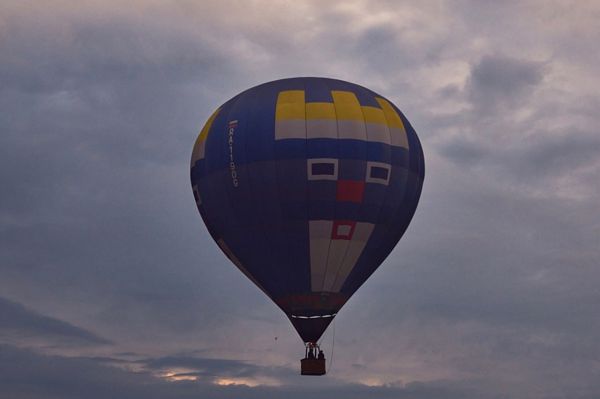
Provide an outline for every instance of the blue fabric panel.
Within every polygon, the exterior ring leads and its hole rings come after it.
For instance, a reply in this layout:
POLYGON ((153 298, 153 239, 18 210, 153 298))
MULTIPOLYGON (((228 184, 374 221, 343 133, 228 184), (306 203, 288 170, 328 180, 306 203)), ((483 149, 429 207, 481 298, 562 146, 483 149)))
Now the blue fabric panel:
MULTIPOLYGON (((218 231, 214 216, 206 211, 203 203, 202 205, 197 205, 198 210, 200 213, 204 221, 208 231, 211 236, 215 241, 219 239, 218 231)), ((192 172, 192 186, 198 186, 198 190, 202 190, 199 188, 204 185, 204 182, 199 175, 199 162, 196 162, 196 166, 192 168, 192 171, 196 170, 197 174, 192 172)))
POLYGON ((362 160, 366 159, 366 142, 363 140, 339 139, 338 142, 338 152, 340 159, 357 159, 362 160))
POLYGON ((303 159, 293 159, 291 160, 279 160, 277 166, 279 179, 279 193, 283 217, 284 219, 299 220, 306 221, 308 212, 307 205, 307 197, 308 197, 306 161, 303 159))
POLYGON ((408 120, 400 110, 396 106, 392 104, 392 105, 401 118, 406 130, 410 150, 410 155, 409 166, 410 170, 420 176, 420 179, 423 180, 425 171, 424 168, 424 164, 422 147, 417 135, 414 129, 408 120))
POLYGON ((305 139, 296 139, 294 140, 278 140, 275 149, 277 161, 277 182, 280 204, 282 210, 283 224, 280 233, 278 250, 285 251, 286 261, 281 265, 285 265, 286 277, 286 284, 289 292, 310 292, 310 263, 309 238, 307 217, 308 213, 307 200, 308 196, 306 156, 307 150, 307 144, 305 139), (285 145, 288 141, 292 145, 285 145), (293 155, 288 154, 291 149, 293 155))
POLYGON ((330 180, 315 180, 311 181, 308 181, 308 194, 310 199, 309 204, 315 201, 335 201, 337 188, 337 182, 330 180))
POLYGON ((406 169, 408 161, 407 153, 406 149, 399 147, 392 147, 390 153, 390 160, 392 167, 389 184, 381 209, 377 222, 387 227, 390 231, 401 227, 393 224, 393 216, 398 208, 404 212, 401 202, 405 191, 405 183, 406 169))
POLYGON ((242 95, 231 108, 227 122, 238 120, 237 124, 230 126, 226 125, 225 132, 222 139, 226 146, 227 169, 230 172, 229 181, 226 185, 234 215, 238 227, 244 227, 255 226, 259 223, 257 219, 256 214, 253 210, 253 200, 252 183, 247 169, 245 145, 250 131, 247 127, 249 120, 249 110, 251 106, 252 99, 248 96, 242 95), (233 162, 234 168, 231 167, 231 162, 233 162))
POLYGON ((345 294, 350 296, 359 288, 379 265, 373 263, 373 258, 379 256, 379 243, 386 238, 387 230, 386 228, 376 224, 370 238, 357 262, 347 278, 341 290, 345 294))
POLYGON ((380 213, 378 217, 378 223, 385 225, 392 225, 392 217, 395 212, 401 205, 401 199, 403 198, 405 187, 404 181, 406 180, 406 169, 397 167, 394 166, 390 176, 390 183, 385 194, 383 202, 380 201, 381 205, 380 213))
POLYGON ((311 139, 307 140, 308 144, 308 158, 333 158, 333 153, 338 155, 334 158, 366 160, 366 148, 367 142, 362 140, 344 139, 337 139, 319 138, 317 139, 311 139))
POLYGON ((227 230, 227 239, 224 240, 229 248, 241 262, 246 270, 248 270, 257 281, 270 293, 275 293, 279 286, 272 280, 272 271, 268 268, 264 267, 264 249, 262 237, 262 229, 259 227, 239 227, 227 230))
POLYGON ((345 180, 364 181, 366 176, 366 161, 363 159, 359 160, 351 159, 340 159, 338 163, 338 180, 345 180))
POLYGON ((333 200, 311 200, 308 205, 309 209, 309 213, 308 214, 309 220, 335 220, 335 210, 336 202, 333 198, 333 200))
POLYGON ((354 90, 352 90, 355 94, 361 106, 369 106, 379 108, 381 108, 376 100, 374 95, 371 91, 359 86, 355 86, 354 90))
POLYGON ((305 80, 305 102, 323 102, 332 103, 333 101, 329 88, 321 83, 320 81, 314 80, 305 80))
MULTIPOLYGON (((265 252, 263 236, 255 213, 252 209, 253 197, 251 189, 251 181, 245 161, 245 139, 247 131, 249 99, 244 96, 239 96, 226 112, 227 117, 217 125, 220 129, 210 133, 206 149, 222 155, 220 160, 217 156, 218 164, 228 165, 211 175, 213 182, 206 191, 215 190, 216 194, 215 199, 219 201, 219 215, 223 223, 219 231, 222 239, 240 262, 270 294, 277 286, 270 283, 267 270, 258 266, 262 263, 258 255, 265 252), (229 121, 238 120, 237 124, 230 129, 229 121), (232 157, 235 164, 235 171, 229 167, 232 157), (236 173, 235 182, 231 172, 236 173), (227 202, 227 207, 222 205, 227 202), (234 133, 231 137, 230 131, 234 133)), ((206 207, 213 209, 217 207, 214 203, 206 203, 206 207)))
POLYGON ((327 86, 330 90, 343 91, 348 91, 352 92, 356 94, 357 90, 360 86, 355 84, 340 80, 336 79, 321 79, 320 84, 327 86))
MULTIPOLYGON (((419 178, 413 173, 409 173, 407 186, 404 192, 404 198, 402 202, 402 207, 398 209, 392 218, 392 223, 389 227, 385 239, 382 240, 376 253, 372 259, 374 263, 378 265, 382 263, 395 246, 406 230, 414 213, 415 207, 410 207, 414 200, 420 193, 420 184, 416 184, 419 178)), ((366 269, 365 279, 375 271, 376 267, 370 267, 366 269)))
POLYGON ((254 237, 262 237, 262 244, 256 247, 262 249, 262 255, 257 254, 251 265, 246 265, 250 273, 260 275, 259 282, 267 288, 272 297, 286 290, 285 275, 280 266, 285 259, 280 252, 273 250, 273 245, 279 237, 278 231, 283 224, 283 220, 277 188, 276 162, 274 160, 274 127, 275 109, 274 90, 270 91, 265 88, 249 95, 254 100, 249 106, 249 114, 244 143, 246 159, 252 159, 246 167, 247 174, 252 186, 251 193, 253 197, 248 212, 256 215, 257 229, 252 232, 254 237))
POLYGON ((234 228, 237 222, 234 218, 226 187, 223 182, 230 178, 228 171, 215 172, 200 180, 199 185, 199 189, 203 202, 203 206, 209 215, 209 218, 216 231, 219 238, 223 237, 229 229, 234 228))
POLYGON ((335 217, 335 200, 337 188, 337 182, 328 180, 321 180, 317 181, 308 181, 308 216, 309 220, 333 220, 335 217))
POLYGON ((414 173, 410 172, 407 175, 406 189, 404 194, 403 205, 403 211, 396 214, 394 220, 402 227, 395 230, 395 234, 390 243, 393 247, 397 241, 401 238, 409 224, 415 212, 417 203, 420 197, 422 186, 422 180, 420 176, 414 173))
POLYGON ((338 220, 346 220, 361 221, 359 215, 362 210, 363 204, 356 203, 352 202, 345 202, 337 201, 335 205, 335 218, 338 220))
POLYGON ((379 203, 370 203, 364 201, 361 206, 357 217, 357 221, 364 222, 373 223, 377 223, 380 210, 381 210, 379 203))
POLYGON ((214 120, 205 143, 205 163, 206 173, 208 174, 226 167, 229 163, 229 157, 228 146, 226 138, 227 130, 227 124, 231 119, 229 115, 234 105, 239 99, 240 96, 237 96, 221 107, 221 110, 214 120))
MULTIPOLYGON (((307 78, 291 78, 287 79, 283 79, 278 81, 271 82, 274 86, 276 93, 287 90, 304 90, 307 82, 307 78)), ((270 85, 268 83, 264 85, 270 85)))
POLYGON ((238 100, 239 96, 236 96, 221 107, 221 110, 213 122, 205 143, 204 177, 199 180, 198 185, 198 189, 202 198, 204 208, 216 231, 219 238, 222 238, 236 224, 227 191, 227 184, 230 184, 231 178, 229 172, 225 167, 228 162, 223 154, 228 154, 227 143, 225 139, 226 129, 226 123, 229 119, 229 114, 234 103, 238 100))
POLYGON ((279 265, 286 274, 286 294, 293 293, 300 293, 309 292, 311 284, 310 279, 310 255, 308 239, 309 239, 308 223, 304 220, 290 220, 286 221, 284 228, 280 231, 281 237, 280 242, 281 246, 277 250, 285 251, 286 261, 279 265))
POLYGON ((372 223, 377 223, 382 204, 389 187, 378 183, 366 183, 363 199, 363 203, 358 216, 358 220, 360 221, 372 223))
POLYGON ((250 164, 248 168, 249 173, 252 177, 252 183, 256 200, 256 206, 253 211, 257 214, 261 224, 281 223, 283 218, 277 185, 276 161, 262 161, 250 164))
POLYGON ((246 158, 248 162, 265 161, 269 161, 274 159, 274 141, 276 100, 277 92, 263 85, 257 90, 248 94, 254 99, 250 113, 251 117, 248 124, 248 129, 250 132, 246 141, 246 158))
POLYGON ((392 165, 397 166, 408 168, 410 163, 409 156, 409 151, 402 147, 391 146, 390 149, 391 154, 390 154, 392 165))
POLYGON ((228 168, 224 169, 225 179, 229 181, 225 184, 234 223, 223 230, 223 238, 225 243, 241 263, 245 269, 249 271, 261 285, 271 292, 271 288, 264 268, 261 267, 264 260, 259 260, 257 254, 265 252, 265 240, 260 228, 260 222, 253 208, 256 201, 252 189, 252 183, 248 169, 248 165, 244 162, 245 154, 245 140, 248 132, 246 125, 249 119, 247 115, 249 97, 241 96, 229 112, 229 120, 239 120, 236 126, 228 124, 229 128, 226 128, 223 138, 228 145, 229 160, 235 163, 235 169, 228 168))
POLYGON ((192 184, 192 185, 197 184, 197 182, 201 177, 205 175, 204 166, 204 159, 198 159, 192 166, 190 172, 190 176, 192 184))
POLYGON ((320 138, 318 139, 311 139, 307 140, 307 158, 338 158, 337 151, 338 146, 337 139, 330 139, 320 138))
POLYGON ((392 151, 392 147, 395 150, 401 149, 398 147, 393 147, 387 144, 376 142, 367 142, 367 160, 370 161, 390 163, 390 156, 391 158, 390 152, 392 151))
POLYGON ((306 159, 307 149, 307 139, 288 139, 286 140, 279 140, 275 141, 275 147, 276 159, 306 159))

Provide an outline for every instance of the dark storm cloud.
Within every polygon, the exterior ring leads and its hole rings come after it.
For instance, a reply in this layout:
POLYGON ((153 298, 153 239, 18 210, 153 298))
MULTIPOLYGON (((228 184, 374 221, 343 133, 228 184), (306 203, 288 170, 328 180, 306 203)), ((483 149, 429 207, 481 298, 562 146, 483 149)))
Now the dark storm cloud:
POLYGON ((592 164, 597 159, 597 155, 600 150, 600 138, 595 131, 580 131, 574 127, 569 129, 559 136, 553 136, 549 134, 539 134, 528 143, 520 148, 515 148, 509 156, 508 163, 517 169, 526 172, 532 173, 533 177, 555 175, 576 171, 580 167, 592 164))
POLYGON ((406 351, 414 351, 424 359, 434 351, 433 360, 455 365, 455 369, 512 382, 514 396, 532 396, 531 385, 544 380, 543 374, 557 375, 547 391, 572 392, 582 382, 591 393, 598 388, 591 382, 598 376, 594 363, 600 353, 595 341, 600 326, 593 310, 600 298, 587 279, 597 282, 599 275, 594 269, 598 235, 597 200, 598 186, 594 171, 598 172, 595 112, 585 105, 596 102, 594 98, 564 100, 564 88, 550 89, 546 78, 553 71, 545 61, 489 54, 472 62, 465 84, 441 86, 430 100, 467 104, 447 113, 432 113, 423 130, 435 140, 425 140, 425 150, 429 155, 428 174, 421 204, 409 233, 400 244, 403 256, 389 261, 389 268, 397 267, 398 272, 388 272, 389 285, 375 277, 379 294, 390 301, 361 311, 360 319, 377 310, 380 319, 372 327, 377 330, 395 322, 400 330, 427 332, 415 349, 415 341, 397 342, 406 351), (471 359, 469 364, 450 360, 456 356, 471 359), (436 196, 443 197, 444 207, 434 207, 436 196), (505 370, 503 364, 512 364, 513 371, 505 370), (425 254, 423 263, 415 253, 425 254))
MULTIPOLYGON (((188 187, 187 166, 190 148, 204 118, 213 110, 215 98, 205 103, 212 89, 204 83, 201 90, 188 90, 199 82, 211 81, 219 88, 223 83, 209 75, 227 70, 217 49, 196 38, 135 23, 80 21, 66 21, 59 30, 49 22, 29 25, 10 20, 0 43, 3 58, 0 75, 1 116, 0 179, 7 188, 0 196, 0 251, 2 255, 0 293, 52 314, 71 313, 71 319, 93 318, 92 324, 105 324, 118 339, 132 337, 140 343, 140 331, 191 331, 202 325, 206 329, 220 319, 231 317, 226 300, 218 304, 218 290, 209 286, 199 289, 198 281, 227 279, 197 267, 201 260, 211 262, 210 251, 217 257, 217 247, 206 241, 208 251, 198 247, 201 225, 188 187), (226 312, 198 311, 201 303, 226 312)), ((225 100, 227 90, 216 97, 217 102, 225 100)))
MULTIPOLYGON (((40 129, 36 139, 43 140, 50 135, 66 148, 77 148, 81 159, 90 153, 125 166, 142 162, 170 162, 175 158, 164 159, 166 145, 173 152, 179 143, 165 139, 169 132, 183 130, 185 111, 191 111, 190 106, 181 96, 185 86, 227 68, 223 55, 202 41, 191 41, 188 37, 154 30, 142 24, 125 25, 115 22, 111 24, 85 23, 74 21, 63 28, 69 33, 65 39, 53 37, 54 31, 44 26, 27 30, 8 22, 7 35, 0 43, 1 52, 8 55, 2 64, 0 75, 3 101, 10 111, 2 120, 4 129, 14 134, 19 132, 19 122, 29 118, 28 126, 40 129), (129 152, 133 148, 137 149, 136 153, 129 152)), ((17 138, 25 145, 33 144, 24 140, 35 138, 30 136, 17 138)))
MULTIPOLYGON (((463 132, 439 145, 440 154, 464 166, 485 166, 498 169, 501 173, 510 173, 510 181, 523 182, 539 179, 550 180, 573 172, 594 162, 600 142, 592 126, 580 127, 573 121, 571 125, 556 127, 551 121, 553 114, 576 112, 578 118, 594 119, 595 111, 584 106, 578 106, 575 112, 572 106, 559 108, 555 103, 538 103, 532 116, 521 120, 517 119, 517 112, 533 107, 528 101, 532 94, 541 83, 547 68, 541 62, 520 60, 502 56, 486 56, 472 66, 464 94, 474 107, 461 118, 442 120, 441 128, 451 123, 455 126, 462 126, 463 132), (505 140, 514 135, 521 138, 505 140)), ((447 87, 439 91, 441 96, 461 96, 460 90, 455 87, 447 87)))
POLYGON ((25 341, 29 338, 42 338, 50 343, 57 342, 64 344, 82 345, 97 345, 110 344, 110 341, 102 338, 91 332, 58 319, 42 315, 27 308, 18 303, 0 297, 0 337, 4 337, 11 336, 17 339, 21 339, 25 341))
POLYGON ((394 2, 349 2, 325 7, 291 3, 253 8, 203 2, 127 8, 108 6, 76 12, 59 11, 49 16, 23 11, 0 19, 0 180, 4 184, 0 199, 0 295, 18 302, 0 301, 1 329, 89 342, 77 357, 50 356, 5 345, 0 350, 0 392, 11 398, 125 397, 130 398, 244 397, 537 398, 593 398, 598 396, 598 253, 598 103, 593 58, 597 34, 592 28, 580 31, 567 9, 557 6, 560 23, 534 3, 489 5, 479 2, 413 7, 394 2), (415 127, 424 145, 428 173, 421 202, 409 231, 389 259, 339 313, 334 367, 327 379, 306 381, 295 375, 301 346, 283 316, 226 261, 201 225, 188 184, 189 149, 202 123, 215 107, 242 89, 278 77, 313 74, 337 77, 361 83, 396 101, 415 127), (262 378, 283 384, 277 387, 217 386, 211 382, 219 377, 259 382, 262 378), (198 381, 169 382, 155 376, 171 370, 181 377, 198 377, 198 381), (100 345, 103 336, 114 345, 100 345), (380 384, 373 388, 354 381, 380 384))
POLYGON ((482 158, 488 154, 487 148, 462 138, 451 141, 440 148, 440 153, 445 156, 461 164, 469 164, 478 163, 482 158))
POLYGON ((244 362, 234 360, 202 358, 191 356, 167 356, 165 357, 150 359, 146 359, 139 361, 146 368, 154 370, 161 370, 179 368, 189 369, 194 370, 199 375, 217 376, 221 375, 240 376, 254 375, 261 368, 244 362))
MULTIPOLYGON (((251 387, 244 385, 216 386, 209 380, 169 382, 157 378, 146 372, 129 372, 122 369, 103 365, 91 359, 55 356, 46 356, 5 345, 0 347, 0 383, 3 389, 3 394, 14 399, 71 398, 88 398, 125 397, 130 399, 145 398, 195 398, 200 397, 221 398, 238 397, 251 398, 280 397, 284 396, 292 399, 309 397, 318 398, 345 397, 350 398, 376 397, 380 398, 443 399, 474 397, 485 399, 502 397, 497 395, 483 392, 476 386, 476 382, 446 382, 442 381, 425 383, 415 382, 404 385, 390 385, 379 387, 371 387, 353 383, 326 384, 313 380, 310 384, 306 383, 281 386, 261 386, 251 387)), ((218 366, 213 373, 222 372, 218 366)))
POLYGON ((494 55, 495 56, 485 56, 476 64, 472 68, 470 78, 467 84, 467 96, 474 106, 484 111, 504 105, 510 105, 516 102, 523 102, 542 80, 544 75, 544 65, 538 62, 518 59, 510 57, 494 55))
POLYGON ((523 123, 507 124, 507 128, 527 134, 527 138, 508 144, 499 144, 499 140, 495 139, 490 131, 483 133, 478 137, 467 134, 448 141, 439 146, 440 154, 463 166, 480 167, 484 165, 504 175, 502 180, 506 180, 509 175, 509 182, 524 183, 530 182, 537 186, 541 181, 545 183, 567 175, 573 175, 581 169, 587 167, 595 162, 597 153, 600 149, 600 139, 594 131, 580 131, 576 126, 557 132, 555 128, 542 131, 537 131, 523 123), (498 150, 501 145, 502 151, 498 150))
POLYGON ((153 78, 153 86, 165 87, 171 84, 182 85, 193 80, 202 74, 215 73, 227 68, 222 51, 201 39, 194 38, 177 31, 155 26, 139 20, 124 20, 116 18, 111 21, 100 21, 92 19, 67 18, 60 28, 48 20, 36 25, 32 24, 31 16, 21 16, 12 20, 4 20, 4 34, 0 46, 6 57, 0 67, 3 89, 34 93, 52 93, 58 90, 74 90, 81 92, 93 89, 118 90, 120 85, 129 86, 153 78))
POLYGON ((110 397, 159 397, 160 393, 153 393, 155 386, 143 386, 154 381, 147 374, 133 373, 128 374, 118 369, 101 365, 91 360, 53 356, 38 355, 30 351, 15 348, 11 346, 3 345, 0 351, 0 383, 3 395, 13 398, 65 398, 88 397, 93 398, 110 397))

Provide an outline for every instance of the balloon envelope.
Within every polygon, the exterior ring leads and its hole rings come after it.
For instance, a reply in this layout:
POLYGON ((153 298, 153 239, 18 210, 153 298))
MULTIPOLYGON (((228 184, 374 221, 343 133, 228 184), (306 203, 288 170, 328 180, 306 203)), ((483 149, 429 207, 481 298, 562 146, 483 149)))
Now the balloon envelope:
POLYGON ((266 83, 245 91, 226 102, 210 116, 194 145, 191 163, 191 182, 198 209, 212 237, 231 261, 283 310, 305 342, 316 342, 344 304, 386 258, 404 233, 416 209, 424 177, 424 161, 422 149, 416 133, 404 115, 387 99, 361 86, 338 80, 322 78, 292 78, 266 83))

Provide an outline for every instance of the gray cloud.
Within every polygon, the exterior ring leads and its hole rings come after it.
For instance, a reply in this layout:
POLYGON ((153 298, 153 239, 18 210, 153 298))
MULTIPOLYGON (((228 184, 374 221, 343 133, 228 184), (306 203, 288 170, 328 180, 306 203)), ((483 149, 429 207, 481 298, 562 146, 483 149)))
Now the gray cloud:
POLYGON ((477 64, 472 66, 471 73, 467 88, 469 98, 475 106, 486 109, 493 105, 525 100, 527 96, 543 79, 543 64, 526 60, 521 60, 503 56, 484 56, 477 64))
MULTIPOLYGON (((202 397, 225 398, 234 396, 250 398, 273 397, 282 397, 299 398, 309 396, 317 398, 326 398, 334 396, 342 396, 350 398, 373 396, 384 398, 461 398, 465 397, 492 398, 500 398, 501 396, 480 391, 476 382, 463 381, 459 382, 438 381, 429 383, 415 382, 404 385, 393 384, 379 387, 371 387, 359 384, 346 383, 330 385, 313 380, 310 384, 296 383, 285 386, 261 386, 251 387, 244 385, 218 386, 207 380, 172 382, 164 381, 144 372, 129 372, 122 369, 103 365, 90 359, 40 355, 32 352, 4 345, 0 353, 0 382, 3 388, 3 393, 15 399, 28 398, 78 398, 83 395, 89 398, 120 397, 135 398, 191 398, 202 397)), ((215 362, 218 368, 221 363, 215 362)))
POLYGON ((513 118, 512 114, 520 107, 527 106, 527 102, 536 88, 542 81, 545 71, 545 65, 538 61, 525 60, 496 55, 492 56, 486 55, 474 65, 471 66, 471 72, 465 88, 467 97, 475 109, 476 118, 490 118, 506 120, 513 118))
POLYGON ((463 138, 458 138, 441 146, 440 153, 444 156, 460 164, 469 165, 480 162, 489 153, 488 149, 483 146, 463 138))
POLYGON ((261 368, 241 361, 224 359, 199 358, 194 356, 185 355, 183 356, 169 356, 152 359, 144 359, 139 362, 149 369, 156 370, 164 370, 181 368, 194 370, 197 375, 203 375, 216 376, 223 375, 238 376, 251 375, 255 374, 261 368))
POLYGON ((57 343, 71 345, 97 345, 110 344, 110 341, 102 338, 91 332, 61 320, 43 315, 26 308, 20 304, 0 297, 0 337, 4 336, 5 340, 9 335, 26 343, 28 338, 41 338, 47 341, 48 344, 57 343))
MULTIPOLYGON (((332 397, 590 398, 598 396, 598 258, 598 127, 597 30, 585 14, 594 15, 594 6, 568 7, 559 2, 544 8, 535 3, 485 4, 481 2, 429 5, 357 1, 324 7, 309 3, 248 7, 219 3, 82 7, 78 12, 60 2, 41 13, 7 2, 0 13, 0 178, 4 188, 0 196, 0 291, 4 297, 2 327, 36 334, 77 337, 91 345, 52 356, 3 345, 0 390, 12 398, 95 397, 332 397), (365 84, 396 102, 418 131, 426 152, 427 178, 415 219, 395 252, 338 314, 334 361, 329 377, 309 383, 295 375, 302 347, 283 315, 224 258, 201 224, 188 185, 189 149, 206 116, 233 94, 263 81, 294 75, 327 75, 365 84), (211 381, 220 377, 279 381, 279 387, 217 386, 211 381), (198 377, 197 382, 168 382, 155 376, 172 368, 181 376, 198 377), (91 344, 105 338, 114 345, 91 344)), ((333 331, 329 331, 323 342, 329 354, 333 331)))

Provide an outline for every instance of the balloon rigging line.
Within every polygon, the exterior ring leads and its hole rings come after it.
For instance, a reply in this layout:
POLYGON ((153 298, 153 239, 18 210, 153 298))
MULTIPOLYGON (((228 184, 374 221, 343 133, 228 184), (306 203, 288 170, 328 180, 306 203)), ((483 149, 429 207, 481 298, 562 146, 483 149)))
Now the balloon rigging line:
POLYGON ((332 340, 332 344, 331 355, 328 368, 328 371, 331 372, 332 365, 334 356, 335 336, 335 326, 336 322, 334 318, 333 323, 332 340))

